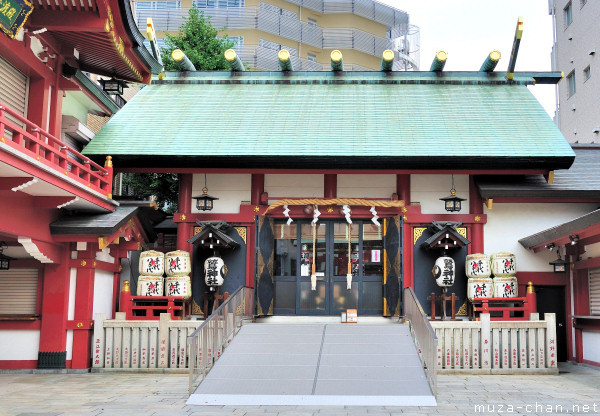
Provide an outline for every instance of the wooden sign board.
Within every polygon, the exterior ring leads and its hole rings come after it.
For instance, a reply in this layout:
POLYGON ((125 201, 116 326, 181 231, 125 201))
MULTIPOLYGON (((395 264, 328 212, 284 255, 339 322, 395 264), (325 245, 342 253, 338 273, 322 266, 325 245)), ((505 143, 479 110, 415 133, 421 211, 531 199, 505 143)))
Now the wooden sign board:
POLYGON ((14 38, 19 30, 24 24, 29 15, 33 10, 32 4, 26 0, 0 0, 0 29, 6 33, 10 38, 14 38))

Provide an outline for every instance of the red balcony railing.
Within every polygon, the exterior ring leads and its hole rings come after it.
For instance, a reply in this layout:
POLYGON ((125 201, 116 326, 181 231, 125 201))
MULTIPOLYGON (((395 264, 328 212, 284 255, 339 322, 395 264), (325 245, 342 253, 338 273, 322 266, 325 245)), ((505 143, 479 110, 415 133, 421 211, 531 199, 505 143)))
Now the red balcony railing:
POLYGON ((88 187, 110 198, 112 197, 112 166, 103 167, 92 161, 67 144, 56 138, 0 102, 0 141, 6 144, 15 150, 31 157, 43 164, 88 187), (9 119, 7 115, 13 120, 17 120, 22 123, 24 127, 19 126, 9 119))

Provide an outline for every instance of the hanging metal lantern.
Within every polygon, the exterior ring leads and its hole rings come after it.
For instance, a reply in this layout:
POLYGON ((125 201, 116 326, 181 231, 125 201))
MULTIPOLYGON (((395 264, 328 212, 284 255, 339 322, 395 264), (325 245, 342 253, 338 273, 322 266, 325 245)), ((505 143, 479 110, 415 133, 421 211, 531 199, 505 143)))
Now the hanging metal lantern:
POLYGON ((10 261, 15 259, 11 257, 7 256, 3 254, 4 249, 7 249, 8 247, 7 243, 1 240, 0 245, 0 270, 9 270, 10 268, 10 261))
POLYGON ((206 172, 205 175, 205 185, 202 190, 204 194, 192 198, 196 200, 196 208, 200 211, 208 211, 212 210, 214 205, 212 201, 218 200, 219 198, 208 195, 208 190, 206 186, 206 172))
POLYGON ((440 200, 444 201, 446 211, 453 212, 459 212, 461 209, 461 202, 466 200, 465 198, 461 198, 456 195, 456 191, 454 185, 454 179, 452 174, 452 187, 450 191, 450 195, 446 197, 440 198, 440 200))
POLYGON ((565 260, 562 259, 560 255, 560 250, 557 250, 557 252, 558 258, 555 260, 548 263, 553 266, 554 270, 554 273, 562 273, 566 272, 569 262, 565 260))

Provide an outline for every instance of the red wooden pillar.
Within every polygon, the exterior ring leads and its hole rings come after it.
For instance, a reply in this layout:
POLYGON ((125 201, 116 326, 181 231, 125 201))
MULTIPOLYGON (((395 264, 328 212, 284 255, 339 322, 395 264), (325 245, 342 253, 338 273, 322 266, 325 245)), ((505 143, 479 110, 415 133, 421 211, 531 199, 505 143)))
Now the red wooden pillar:
POLYGON ((71 368, 82 369, 89 368, 91 363, 91 340, 92 334, 90 322, 93 320, 93 308, 94 290, 95 270, 92 266, 94 262, 94 251, 88 242, 88 249, 82 253, 76 261, 77 265, 75 302, 74 319, 75 326, 73 329, 73 347, 71 368))
MULTIPOLYGON (((49 121, 48 132, 58 139, 61 139, 62 113, 63 95, 63 91, 58 88, 62 75, 59 69, 62 68, 62 56, 58 55, 56 59, 55 66, 57 68, 56 73, 56 77, 54 81, 54 84, 51 90, 50 99, 51 104, 48 110, 50 114, 49 121)), ((111 193, 112 189, 107 191, 111 193)))
POLYGON ((264 174, 251 174, 251 204, 257 206, 255 205, 260 205, 261 200, 261 196, 264 192, 265 176, 264 174))
MULTIPOLYGON (((475 185, 472 174, 469 178, 469 203, 470 213, 473 215, 479 215, 483 214, 483 201, 475 185)), ((473 223, 471 230, 471 253, 484 253, 484 240, 483 223, 473 223)))
POLYGON ((38 368, 66 368, 66 339, 69 292, 69 277, 70 273, 69 254, 67 247, 63 247, 60 253, 60 263, 48 264, 44 267, 44 281, 43 285, 40 338, 38 361, 38 368))
MULTIPOLYGON (((183 220, 184 217, 189 217, 191 213, 192 195, 192 174, 179 174, 179 189, 178 210, 183 220)), ((192 237, 191 228, 194 226, 184 221, 178 223, 177 238, 177 249, 186 251, 192 253, 192 246, 186 241, 192 237)))
POLYGON ((337 198, 337 174, 324 174, 324 199, 333 199, 337 198))
POLYGON ((411 191, 410 180, 410 174, 397 174, 396 177, 396 191, 399 200, 403 200, 407 206, 410 205, 410 195, 411 191))
POLYGON ((48 128, 48 114, 50 110, 48 106, 51 86, 50 81, 44 78, 35 79, 31 79, 29 89, 29 101, 27 117, 30 121, 36 124, 45 130, 48 128))

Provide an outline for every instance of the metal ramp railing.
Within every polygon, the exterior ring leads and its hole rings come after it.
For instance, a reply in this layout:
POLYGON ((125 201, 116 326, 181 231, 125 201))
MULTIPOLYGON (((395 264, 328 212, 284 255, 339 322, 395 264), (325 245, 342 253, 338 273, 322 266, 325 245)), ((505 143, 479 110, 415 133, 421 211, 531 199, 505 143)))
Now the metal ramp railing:
POLYGON ((253 311, 254 289, 246 287, 241 287, 212 313, 188 338, 189 364, 189 396, 199 383, 199 379, 205 375, 220 357, 225 349, 239 330, 244 320, 253 319, 253 311))

